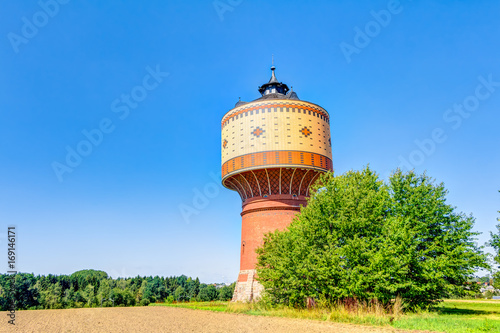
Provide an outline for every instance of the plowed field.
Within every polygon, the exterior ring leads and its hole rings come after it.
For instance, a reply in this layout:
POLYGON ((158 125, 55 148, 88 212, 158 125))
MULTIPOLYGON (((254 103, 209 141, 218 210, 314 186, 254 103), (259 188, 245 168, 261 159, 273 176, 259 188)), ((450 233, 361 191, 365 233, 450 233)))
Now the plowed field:
POLYGON ((381 328, 307 320, 245 315, 166 307, 132 307, 130 308, 99 308, 77 309, 16 311, 16 327, 7 323, 8 318, 5 311, 1 315, 0 331, 5 332, 108 332, 173 332, 177 333, 192 332, 207 332, 211 333, 230 332, 264 332, 281 333, 298 332, 302 333, 329 332, 343 333, 352 332, 397 332, 390 328, 381 328))

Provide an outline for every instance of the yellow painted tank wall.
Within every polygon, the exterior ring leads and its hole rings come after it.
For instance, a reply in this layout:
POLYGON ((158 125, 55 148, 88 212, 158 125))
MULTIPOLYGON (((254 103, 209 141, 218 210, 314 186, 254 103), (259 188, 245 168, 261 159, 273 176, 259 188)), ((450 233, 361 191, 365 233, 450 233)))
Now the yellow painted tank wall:
POLYGON ((227 162, 246 155, 264 152, 272 152, 276 151, 314 153, 314 156, 320 156, 325 157, 331 161, 332 156, 331 152, 330 121, 328 113, 317 105, 303 101, 291 100, 265 100, 245 104, 229 111, 222 119, 222 165, 227 162))

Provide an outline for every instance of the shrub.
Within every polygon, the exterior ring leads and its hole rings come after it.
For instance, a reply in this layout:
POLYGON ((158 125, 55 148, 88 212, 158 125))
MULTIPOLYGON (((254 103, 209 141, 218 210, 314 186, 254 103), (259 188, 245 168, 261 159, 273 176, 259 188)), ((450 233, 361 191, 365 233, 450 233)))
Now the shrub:
POLYGON ((307 298, 319 299, 323 297, 331 304, 350 299, 363 302, 376 300, 386 306, 399 296, 408 308, 416 309, 431 305, 454 292, 472 278, 477 268, 487 268, 486 257, 474 242, 478 233, 473 232, 474 218, 455 211, 453 206, 446 204, 446 189, 425 175, 417 175, 413 172, 403 173, 399 170, 392 174, 388 183, 384 183, 371 169, 367 168, 362 171, 350 171, 337 177, 330 173, 324 174, 313 188, 308 204, 293 221, 287 230, 266 234, 262 248, 257 250, 259 255, 257 268, 259 279, 275 303, 303 307, 307 298))

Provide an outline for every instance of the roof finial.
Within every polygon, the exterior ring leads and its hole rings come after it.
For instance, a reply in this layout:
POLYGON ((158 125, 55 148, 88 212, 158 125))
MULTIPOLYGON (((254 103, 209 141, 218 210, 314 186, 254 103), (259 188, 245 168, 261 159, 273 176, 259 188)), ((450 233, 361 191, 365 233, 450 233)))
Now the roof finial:
POLYGON ((274 54, 272 54, 272 64, 274 67, 274 54))

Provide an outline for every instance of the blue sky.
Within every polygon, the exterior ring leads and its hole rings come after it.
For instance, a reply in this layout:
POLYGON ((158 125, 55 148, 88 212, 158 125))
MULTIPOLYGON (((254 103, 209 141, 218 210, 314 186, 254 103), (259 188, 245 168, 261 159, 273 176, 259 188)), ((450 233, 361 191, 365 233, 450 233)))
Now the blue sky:
POLYGON ((0 239, 4 245, 7 225, 18 226, 18 269, 23 272, 68 274, 83 268, 101 269, 113 276, 154 275, 198 275, 203 282, 232 282, 238 276, 241 202, 237 193, 220 187, 220 120, 239 98, 248 102, 260 96, 256 88, 269 80, 272 53, 275 58, 277 79, 292 86, 300 98, 323 106, 330 114, 334 169, 339 173, 369 165, 384 177, 407 160, 419 173, 424 171, 447 186, 449 203, 477 219, 475 229, 483 233, 478 242, 485 243, 500 211, 500 134, 498 130, 500 99, 500 25, 498 21, 499 3, 495 1, 340 1, 147 1, 59 1, 13 1, 4 1, 0 21, 0 239), (86 156, 67 164, 68 149, 83 151, 86 156), (84 132, 93 133, 95 145, 86 146, 84 132), (205 192, 210 196, 202 199, 196 194, 205 192), (193 214, 180 214, 188 206, 193 214), (127 96, 134 95, 137 102, 126 100, 127 96))

